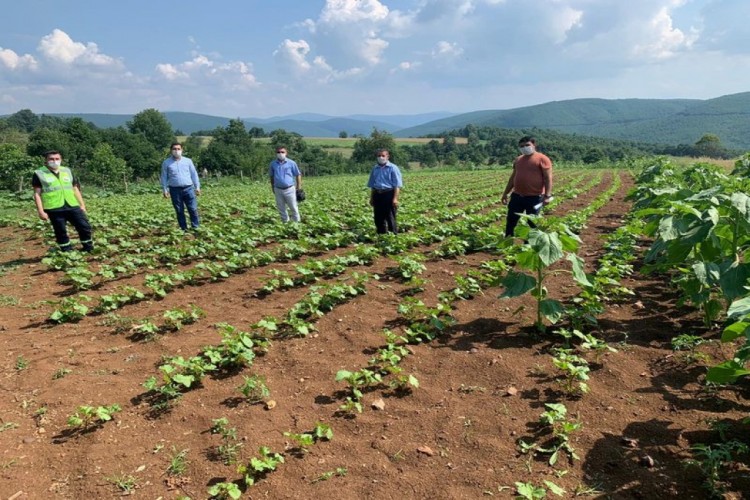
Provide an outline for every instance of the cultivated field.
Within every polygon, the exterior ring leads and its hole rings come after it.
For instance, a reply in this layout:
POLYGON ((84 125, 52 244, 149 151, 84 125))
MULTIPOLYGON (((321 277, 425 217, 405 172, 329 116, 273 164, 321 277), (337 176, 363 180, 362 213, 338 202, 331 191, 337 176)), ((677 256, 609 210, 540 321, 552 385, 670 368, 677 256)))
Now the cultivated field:
MULTIPOLYGON (((207 498, 211 494, 257 498, 419 498, 540 497, 543 488, 549 497, 706 498, 704 468, 686 465, 698 444, 746 434, 740 423, 750 409, 745 386, 704 386, 706 368, 733 356, 733 345, 711 341, 675 352, 672 338, 689 332, 701 340, 718 339, 721 330, 705 328, 701 311, 681 305, 668 271, 641 274, 642 259, 652 239, 642 235, 643 218, 628 216, 634 203, 625 196, 636 184, 629 170, 559 169, 555 172, 555 198, 541 228, 552 233, 564 223, 581 238, 563 232, 543 244, 532 235, 530 245, 502 238, 506 208, 498 202, 508 171, 406 173, 399 214, 402 235, 376 238, 363 176, 306 179, 301 225, 280 225, 267 183, 205 189, 199 200, 203 226, 188 237, 177 231, 171 204, 157 193, 86 200, 98 247, 94 255, 48 254, 51 234, 48 224, 29 217, 0 228, 0 330, 2 346, 0 417, 0 498, 112 498, 128 493, 137 498, 207 498), (522 273, 544 281, 543 314, 556 319, 560 304, 568 308, 557 326, 538 330, 537 300, 522 287, 505 287, 522 273), (561 258, 554 241, 580 257, 588 278, 576 271, 579 260, 561 258)), ((722 471, 720 484, 733 499, 750 490, 747 471, 738 466, 722 471)))

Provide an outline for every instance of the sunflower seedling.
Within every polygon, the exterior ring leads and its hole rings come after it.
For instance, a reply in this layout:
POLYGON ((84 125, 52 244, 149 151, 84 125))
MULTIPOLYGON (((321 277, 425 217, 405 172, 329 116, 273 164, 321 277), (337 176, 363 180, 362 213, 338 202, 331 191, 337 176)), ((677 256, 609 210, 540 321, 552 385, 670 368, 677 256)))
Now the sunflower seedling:
POLYGON ((99 426, 112 419, 114 414, 121 411, 121 407, 117 404, 113 404, 109 406, 100 406, 96 407, 88 406, 79 406, 74 414, 69 416, 67 422, 70 427, 81 429, 83 430, 99 426))

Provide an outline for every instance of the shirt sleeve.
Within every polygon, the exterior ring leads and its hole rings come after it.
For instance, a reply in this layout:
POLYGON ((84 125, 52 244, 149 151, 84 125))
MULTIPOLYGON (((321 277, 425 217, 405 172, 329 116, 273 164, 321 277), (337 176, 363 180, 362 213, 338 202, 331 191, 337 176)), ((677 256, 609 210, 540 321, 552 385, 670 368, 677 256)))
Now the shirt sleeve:
POLYGON ((166 160, 162 163, 161 174, 161 182, 162 190, 164 191, 168 191, 167 178, 167 164, 166 160))
POLYGON ((79 179, 77 176, 73 175, 72 178, 72 185, 79 188, 80 191, 81 187, 79 179))
POLYGON ((293 164, 293 174, 295 177, 301 175, 301 171, 295 161, 293 164))
POLYGON ((373 168, 370 173, 370 174, 367 185, 368 188, 374 189, 374 177, 375 169, 373 168))
POLYGON ((31 182, 31 184, 33 188, 40 188, 42 187, 41 182, 36 173, 34 173, 31 182))
POLYGON ((540 162, 540 167, 545 170, 548 170, 552 168, 552 163, 550 158, 545 155, 543 155, 540 162))
POLYGON ((400 170, 397 166, 394 165, 394 177, 393 182, 394 180, 395 187, 402 188, 403 186, 402 178, 400 170))
POLYGON ((273 171, 273 162, 272 162, 270 163, 269 164, 269 168, 268 170, 270 179, 273 180, 274 176, 273 171))
POLYGON ((200 190, 201 188, 199 177, 195 166, 192 161, 193 160, 189 160, 190 162, 189 166, 189 170, 192 182, 196 190, 200 190))

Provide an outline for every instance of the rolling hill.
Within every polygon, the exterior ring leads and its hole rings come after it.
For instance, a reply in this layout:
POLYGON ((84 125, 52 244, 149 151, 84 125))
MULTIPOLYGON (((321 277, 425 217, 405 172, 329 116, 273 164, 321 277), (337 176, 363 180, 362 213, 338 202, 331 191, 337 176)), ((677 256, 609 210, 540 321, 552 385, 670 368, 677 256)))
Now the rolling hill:
POLYGON ((553 102, 515 109, 482 111, 458 115, 409 128, 399 130, 395 135, 402 137, 413 137, 435 134, 469 125, 522 129, 540 128, 597 137, 603 137, 651 143, 674 144, 694 144, 706 133, 716 134, 728 148, 750 149, 750 91, 706 100, 666 99, 626 99, 618 100, 596 99, 579 99, 553 102))
MULTIPOLYGON (((398 137, 416 137, 439 134, 470 125, 517 129, 549 129, 567 133, 642 142, 674 145, 695 143, 706 133, 716 134, 727 148, 750 150, 750 91, 705 100, 689 99, 599 99, 591 98, 557 101, 526 107, 503 110, 483 110, 453 115, 446 112, 440 112, 411 115, 354 115, 339 117, 313 113, 305 113, 267 118, 242 118, 247 128, 259 127, 268 132, 280 128, 309 137, 337 137, 342 130, 349 135, 369 135, 373 128, 386 131, 398 137)), ((195 113, 170 111, 163 113, 175 129, 187 134, 201 130, 209 130, 229 124, 229 118, 195 113)), ((78 116, 102 128, 122 126, 132 119, 132 115, 96 114, 57 114, 53 116, 78 116)))
MULTIPOLYGON (((355 115, 347 117, 336 117, 320 114, 306 113, 268 118, 241 118, 245 124, 246 128, 259 127, 268 132, 279 128, 309 137, 337 137, 341 131, 346 131, 350 137, 356 134, 369 135, 373 128, 394 133, 402 128, 449 116, 448 112, 438 112, 413 115, 355 115)), ((225 127, 229 122, 229 118, 196 113, 167 111, 163 113, 174 129, 189 134, 197 131, 212 130, 218 127, 225 127)), ((53 113, 49 116, 78 117, 101 128, 108 128, 124 126, 132 119, 133 115, 123 114, 74 113, 53 113)))

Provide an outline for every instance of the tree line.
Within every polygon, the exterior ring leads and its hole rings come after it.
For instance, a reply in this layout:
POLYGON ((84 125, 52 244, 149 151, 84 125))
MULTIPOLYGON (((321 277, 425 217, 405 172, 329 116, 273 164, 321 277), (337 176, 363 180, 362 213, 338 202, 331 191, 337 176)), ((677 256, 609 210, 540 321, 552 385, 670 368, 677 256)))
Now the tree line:
MULTIPOLYGON (((268 164, 273 160, 275 148, 285 146, 306 176, 367 172, 374 163, 374 151, 388 148, 393 162, 405 169, 415 166, 424 168, 453 167, 509 166, 518 153, 516 146, 519 136, 536 135, 542 151, 554 160, 593 163, 657 154, 684 156, 734 157, 739 154, 723 147, 718 137, 706 135, 693 146, 667 146, 581 136, 540 129, 519 130, 469 125, 440 135, 423 144, 398 144, 391 134, 376 129, 367 137, 357 137, 350 158, 307 141, 299 134, 279 129, 268 132, 258 127, 247 128, 241 119, 233 119, 227 126, 191 134, 182 141, 185 156, 192 158, 199 171, 214 176, 228 175, 255 180, 266 179, 268 164), (459 137, 467 138, 466 142, 456 142, 459 137)), ((27 109, 0 119, 0 189, 20 191, 28 188, 32 172, 42 164, 41 154, 49 150, 61 151, 66 165, 72 167, 81 181, 115 191, 124 191, 134 182, 158 179, 162 160, 169 154, 169 146, 182 133, 174 130, 164 115, 156 109, 146 109, 136 114, 124 127, 100 128, 80 118, 66 118, 35 114, 27 109)))

